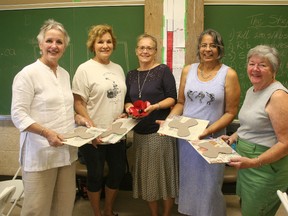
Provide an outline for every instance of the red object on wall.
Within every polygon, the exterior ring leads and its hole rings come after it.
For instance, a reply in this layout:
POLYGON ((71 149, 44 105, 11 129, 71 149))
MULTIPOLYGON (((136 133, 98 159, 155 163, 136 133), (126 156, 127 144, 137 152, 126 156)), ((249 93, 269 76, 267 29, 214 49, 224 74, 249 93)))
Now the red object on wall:
POLYGON ((167 51, 166 56, 167 54, 166 58, 167 56, 167 64, 171 71, 172 71, 173 63, 173 31, 167 31, 167 51))

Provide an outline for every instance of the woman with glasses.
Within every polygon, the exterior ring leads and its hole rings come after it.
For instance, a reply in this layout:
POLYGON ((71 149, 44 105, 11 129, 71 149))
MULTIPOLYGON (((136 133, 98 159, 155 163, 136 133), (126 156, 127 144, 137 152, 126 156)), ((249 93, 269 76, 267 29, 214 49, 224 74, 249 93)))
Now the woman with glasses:
POLYGON ((281 203, 277 195, 277 190, 284 192, 288 190, 288 132, 288 117, 287 113, 288 107, 288 90, 275 78, 280 66, 280 60, 278 52, 274 47, 263 45, 259 45, 249 50, 247 57, 247 74, 252 85, 247 91, 244 101, 239 113, 240 126, 237 131, 232 135, 223 137, 229 144, 237 141, 236 150, 242 157, 231 159, 230 165, 239 169, 237 179, 237 193, 241 199, 241 210, 243 216, 270 216, 275 215, 281 203))
MULTIPOLYGON (((212 29, 208 29, 200 34, 198 41, 197 54, 200 62, 189 65, 184 67, 182 72, 178 96, 178 100, 171 113, 172 114, 205 120, 209 120, 209 125, 199 137, 199 139, 207 139, 219 136, 225 134, 225 127, 232 122, 237 113, 240 97, 240 88, 236 71, 222 63, 221 60, 224 54, 224 46, 222 38, 220 34, 212 29)), ((222 216, 226 215, 226 210, 224 197, 221 190, 222 187, 225 164, 208 164, 186 140, 179 139, 179 188, 178 211, 183 214, 197 216, 222 216)))
POLYGON ((144 110, 148 115, 141 120, 134 128, 133 143, 135 152, 135 156, 133 180, 133 198, 141 198, 147 202, 152 216, 159 216, 158 200, 163 200, 163 216, 170 216, 173 203, 178 191, 178 167, 177 162, 176 139, 168 136, 160 136, 157 132, 160 126, 155 122, 158 118, 164 120, 168 115, 172 106, 175 105, 177 95, 176 90, 176 86, 174 77, 167 65, 160 64, 155 60, 157 49, 157 41, 153 36, 146 34, 138 36, 137 47, 135 51, 138 58, 139 64, 138 68, 128 72, 126 79, 127 91, 125 102, 126 113, 130 113, 130 109, 133 108, 133 102, 138 100, 149 101, 150 105, 144 110))

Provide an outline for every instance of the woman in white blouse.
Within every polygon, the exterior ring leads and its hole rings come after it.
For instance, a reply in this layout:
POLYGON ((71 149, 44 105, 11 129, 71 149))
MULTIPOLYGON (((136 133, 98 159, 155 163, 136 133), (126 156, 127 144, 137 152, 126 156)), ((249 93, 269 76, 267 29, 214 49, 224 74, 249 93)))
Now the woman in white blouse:
MULTIPOLYGON (((75 196, 75 162, 77 158, 77 148, 66 145, 63 145, 63 138, 61 134, 71 131, 74 127, 75 122, 74 118, 73 101, 73 97, 71 89, 69 73, 64 69, 58 65, 58 61, 62 56, 70 40, 68 35, 62 24, 50 19, 43 24, 37 37, 39 45, 41 56, 37 61, 25 67, 14 77, 11 112, 13 122, 20 131, 20 161, 22 168, 22 177, 24 185, 24 192, 25 196, 21 215, 62 216, 71 216, 72 214, 75 196)), ((77 123, 84 123, 85 119, 77 115, 77 123)))

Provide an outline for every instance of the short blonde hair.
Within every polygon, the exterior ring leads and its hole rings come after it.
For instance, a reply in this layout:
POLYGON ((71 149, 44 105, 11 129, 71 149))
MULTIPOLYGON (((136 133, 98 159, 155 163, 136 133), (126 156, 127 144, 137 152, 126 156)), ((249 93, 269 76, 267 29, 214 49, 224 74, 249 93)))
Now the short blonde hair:
POLYGON ((145 33, 140 35, 137 37, 137 46, 139 42, 139 41, 143 39, 144 38, 149 38, 153 41, 155 48, 156 51, 157 49, 158 44, 157 43, 157 39, 153 36, 149 34, 145 33))
POLYGON ((91 26, 91 27, 88 34, 88 39, 86 44, 88 49, 92 52, 94 52, 94 44, 97 38, 102 36, 107 33, 111 33, 110 34, 112 38, 113 48, 114 51, 116 48, 117 43, 116 39, 115 35, 114 35, 112 27, 108 25, 104 24, 103 25, 99 25, 91 26))

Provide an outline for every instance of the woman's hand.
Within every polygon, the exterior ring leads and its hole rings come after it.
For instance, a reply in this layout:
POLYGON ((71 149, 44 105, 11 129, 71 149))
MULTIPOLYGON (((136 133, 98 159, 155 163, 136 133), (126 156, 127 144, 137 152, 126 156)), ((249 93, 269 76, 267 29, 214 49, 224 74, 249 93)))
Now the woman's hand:
POLYGON ((118 120, 120 118, 128 118, 128 114, 126 113, 121 113, 119 117, 118 116, 118 120))
POLYGON ((144 112, 148 113, 148 115, 155 110, 158 110, 159 108, 159 104, 158 103, 154 104, 152 106, 152 104, 147 107, 144 111, 144 112))
POLYGON ((125 109, 125 111, 128 115, 132 115, 131 114, 130 108, 134 107, 133 104, 129 104, 125 109))
POLYGON ((198 136, 199 141, 200 140, 212 134, 210 132, 207 128, 203 131, 203 133, 198 136))
POLYGON ((45 129, 42 134, 42 136, 46 138, 48 141, 50 146, 57 147, 64 145, 63 142, 65 140, 62 135, 59 134, 51 130, 47 129, 45 129))
POLYGON ((160 127, 165 121, 166 120, 157 120, 155 121, 158 125, 159 124, 160 127))
MULTIPOLYGON (((159 124, 160 127, 163 123, 164 125, 165 120, 158 120, 154 121, 158 124, 159 124)), ((160 136, 167 136, 165 134, 159 133, 160 136)))
POLYGON ((99 147, 97 146, 103 143, 100 137, 95 138, 97 139, 92 140, 92 144, 95 148, 99 147))
POLYGON ((256 168, 261 166, 261 162, 259 158, 258 157, 256 158, 239 157, 234 157, 236 158, 231 158, 229 163, 228 163, 229 165, 234 167, 238 169, 251 168, 256 168))
POLYGON ((231 145, 233 142, 230 141, 230 136, 226 135, 224 135, 220 136, 221 139, 225 141, 228 145, 231 145))
POLYGON ((93 123, 90 119, 86 118, 79 114, 75 114, 75 118, 74 116, 76 124, 79 125, 88 127, 88 128, 93 126, 93 123))
POLYGON ((237 141, 238 137, 237 132, 234 132, 231 136, 225 135, 220 136, 220 138, 224 140, 228 145, 231 145, 237 141))

